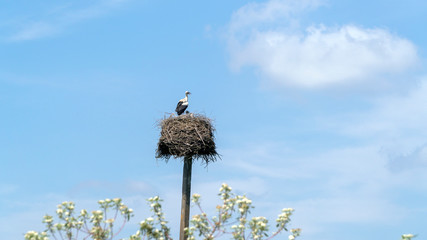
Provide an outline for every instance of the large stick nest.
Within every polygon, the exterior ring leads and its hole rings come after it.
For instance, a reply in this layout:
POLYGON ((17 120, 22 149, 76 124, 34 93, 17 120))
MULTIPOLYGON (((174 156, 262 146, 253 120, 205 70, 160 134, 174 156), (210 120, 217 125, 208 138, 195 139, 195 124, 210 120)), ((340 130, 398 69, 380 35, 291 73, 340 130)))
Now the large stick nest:
POLYGON ((168 161, 172 155, 174 158, 190 156, 194 159, 198 159, 200 158, 207 164, 210 162, 216 161, 219 155, 216 151, 216 148, 214 140, 214 128, 211 119, 199 114, 187 114, 179 116, 172 116, 166 117, 157 123, 161 129, 161 135, 158 143, 158 147, 156 153, 156 158, 162 158, 168 161))

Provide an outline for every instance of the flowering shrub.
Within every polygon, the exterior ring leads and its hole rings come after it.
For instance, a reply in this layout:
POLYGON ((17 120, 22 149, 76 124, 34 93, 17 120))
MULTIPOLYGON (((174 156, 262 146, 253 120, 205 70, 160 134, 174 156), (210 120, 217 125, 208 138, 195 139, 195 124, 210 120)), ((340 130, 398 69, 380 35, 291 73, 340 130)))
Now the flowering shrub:
POLYGON ((84 240, 89 238, 96 240, 101 240, 112 239, 119 234, 132 215, 133 210, 124 205, 120 198, 108 199, 98 201, 101 210, 94 211, 90 214, 84 209, 77 215, 75 212, 75 204, 72 202, 64 202, 57 206, 56 214, 57 216, 57 223, 54 223, 54 216, 44 215, 43 222, 46 226, 46 230, 40 233, 34 231, 30 231, 25 234, 25 240, 49 240, 49 235, 55 239, 66 239, 70 240, 75 239, 79 239, 79 234, 84 240), (122 224, 118 231, 114 233, 114 224, 120 214, 122 218, 122 224), (109 218, 110 211, 113 211, 113 216, 109 218))
MULTIPOLYGON (((192 226, 187 230, 188 240, 195 240, 195 234, 208 240, 216 238, 226 234, 231 234, 232 238, 238 240, 242 240, 250 238, 256 240, 271 239, 284 230, 288 231, 286 227, 290 220, 291 215, 294 210, 291 208, 284 208, 276 220, 276 229, 271 235, 267 234, 269 230, 268 221, 265 217, 253 217, 248 221, 248 216, 252 207, 252 201, 245 196, 235 195, 231 192, 232 189, 226 184, 222 184, 219 193, 223 204, 217 206, 217 215, 208 220, 207 214, 202 209, 200 202, 200 194, 193 194, 192 200, 199 209, 201 213, 193 216, 191 220, 192 226)), ((292 240, 300 235, 301 229, 292 229, 288 239, 292 240)))
POLYGON ((149 197, 148 201, 150 205, 150 208, 153 213, 152 217, 147 217, 144 221, 140 222, 140 228, 137 233, 131 236, 128 240, 135 240, 148 239, 146 240, 154 239, 163 240, 172 239, 169 234, 171 229, 166 225, 168 223, 165 219, 161 204, 162 200, 157 196, 154 197, 150 198, 149 197))
MULTIPOLYGON (((292 208, 283 208, 276 221, 276 229, 269 234, 270 230, 267 218, 261 216, 249 218, 250 211, 253 207, 252 201, 245 196, 233 194, 231 188, 226 184, 222 184, 219 193, 222 203, 216 207, 217 214, 209 219, 201 206, 201 196, 197 194, 192 195, 192 202, 199 208, 200 213, 192 217, 190 227, 184 230, 188 240, 194 240, 200 238, 211 240, 227 234, 233 239, 238 240, 252 239, 257 240, 270 240, 283 231, 288 231, 287 226, 290 221, 290 217, 294 211, 292 208)), ((70 240, 85 239, 101 240, 114 239, 133 215, 133 210, 124 205, 121 198, 98 200, 100 210, 92 211, 90 215, 85 209, 81 210, 79 214, 75 214, 75 206, 73 202, 64 202, 57 207, 56 214, 56 224, 53 216, 45 215, 42 222, 46 224, 46 230, 42 232, 28 231, 25 235, 25 240, 49 240, 51 236, 54 239, 70 240), (121 220, 121 226, 116 230, 114 224, 121 220)), ((139 230, 127 239, 131 240, 172 240, 168 223, 165 219, 161 204, 162 200, 157 196, 147 199, 153 214, 139 224, 139 230)), ((288 240, 295 240, 300 234, 302 229, 296 228, 289 231, 288 240)), ((410 240, 415 236, 411 234, 403 234, 400 240, 410 240)))
POLYGON ((401 240, 410 240, 415 237, 416 237, 416 235, 410 234, 404 234, 401 236, 401 240))

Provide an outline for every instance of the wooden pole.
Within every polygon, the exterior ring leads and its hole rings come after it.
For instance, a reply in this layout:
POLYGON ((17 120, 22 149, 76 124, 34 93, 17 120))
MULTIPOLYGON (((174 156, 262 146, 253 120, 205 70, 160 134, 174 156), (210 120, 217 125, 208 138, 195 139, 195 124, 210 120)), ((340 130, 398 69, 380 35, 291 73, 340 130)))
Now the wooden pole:
POLYGON ((189 227, 190 208, 191 192, 191 183, 192 161, 192 157, 187 155, 184 159, 183 175, 182 190, 182 200, 181 211, 180 232, 180 240, 187 240, 187 236, 185 236, 184 229, 189 227))

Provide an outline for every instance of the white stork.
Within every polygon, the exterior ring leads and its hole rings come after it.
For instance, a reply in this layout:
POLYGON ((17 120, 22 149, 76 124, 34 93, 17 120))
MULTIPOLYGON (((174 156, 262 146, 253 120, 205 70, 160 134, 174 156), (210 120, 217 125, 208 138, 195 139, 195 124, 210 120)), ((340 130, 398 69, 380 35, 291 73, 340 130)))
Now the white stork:
POLYGON ((178 116, 180 115, 187 109, 188 105, 188 95, 192 94, 191 93, 187 91, 185 93, 185 98, 181 99, 180 99, 178 103, 175 111, 177 112, 178 116))

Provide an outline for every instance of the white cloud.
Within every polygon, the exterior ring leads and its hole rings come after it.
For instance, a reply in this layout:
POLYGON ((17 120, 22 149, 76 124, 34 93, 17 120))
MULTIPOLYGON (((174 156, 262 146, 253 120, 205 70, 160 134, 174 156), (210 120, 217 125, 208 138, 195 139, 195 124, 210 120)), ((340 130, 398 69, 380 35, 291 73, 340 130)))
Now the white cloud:
POLYGON ((293 86, 305 88, 315 88, 349 84, 370 80, 369 84, 374 84, 375 79, 382 79, 385 75, 404 72, 414 66, 418 62, 417 50, 413 43, 392 33, 385 29, 375 28, 365 28, 353 25, 345 25, 340 27, 312 26, 302 30, 298 23, 298 17, 293 16, 306 9, 315 7, 320 4, 315 1, 289 1, 271 0, 262 4, 248 4, 237 11, 233 16, 229 25, 228 42, 232 68, 238 70, 245 66, 255 67, 263 75, 278 85, 293 86))

